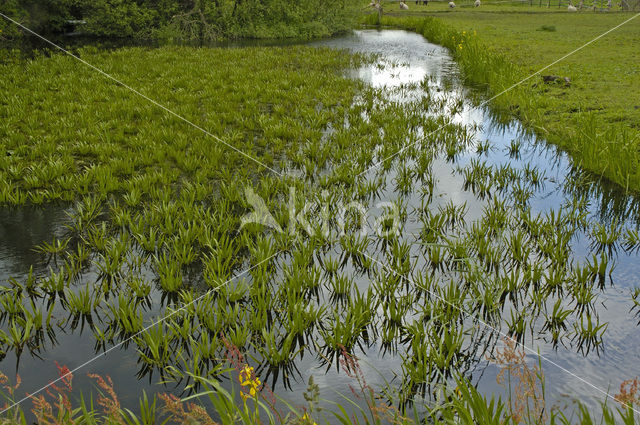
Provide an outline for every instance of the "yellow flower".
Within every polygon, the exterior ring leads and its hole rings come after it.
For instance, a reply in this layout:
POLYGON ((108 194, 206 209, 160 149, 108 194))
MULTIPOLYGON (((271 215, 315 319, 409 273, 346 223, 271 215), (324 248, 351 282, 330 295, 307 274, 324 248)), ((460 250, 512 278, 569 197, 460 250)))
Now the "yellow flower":
POLYGON ((304 423, 309 423, 310 421, 313 425, 317 425, 317 423, 311 419, 307 413, 305 412, 302 418, 302 419, 304 423))
POLYGON ((246 366, 240 371, 239 376, 239 380, 242 386, 245 386, 250 385, 253 372, 254 368, 252 367, 246 366))
POLYGON ((254 398, 257 394, 262 381, 257 377, 254 378, 253 375, 254 368, 247 365, 240 371, 239 376, 239 381, 242 387, 248 387, 248 396, 245 391, 241 391, 241 395, 244 401, 250 396, 254 398))
POLYGON ((459 44, 458 48, 461 50, 463 47, 463 45, 461 44, 459 44))
POLYGON ((463 31, 462 34, 465 35, 466 35, 466 31, 463 31))
POLYGON ((454 390, 454 392, 459 396, 457 397, 462 397, 462 394, 458 386, 456 386, 454 390))

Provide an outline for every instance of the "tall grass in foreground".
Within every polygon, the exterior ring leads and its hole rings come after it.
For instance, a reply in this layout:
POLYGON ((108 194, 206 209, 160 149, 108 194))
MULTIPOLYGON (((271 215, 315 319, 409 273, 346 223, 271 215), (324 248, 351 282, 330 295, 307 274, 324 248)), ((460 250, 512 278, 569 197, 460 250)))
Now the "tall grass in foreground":
MULTIPOLYGON (((122 425, 179 424, 272 424, 315 425, 319 423, 364 424, 490 424, 525 424, 636 424, 633 407, 640 405, 640 382, 637 378, 623 382, 615 399, 622 406, 614 409, 603 402, 598 418, 578 401, 572 416, 548 406, 545 399, 545 377, 540 363, 532 367, 527 364, 525 353, 510 339, 504 339, 503 349, 497 349, 489 360, 500 368, 496 381, 506 390, 506 399, 483 396, 467 379, 459 378, 454 389, 442 387, 437 396, 438 402, 409 407, 398 408, 388 394, 377 393, 368 383, 358 359, 342 348, 340 364, 342 371, 353 380, 354 385, 349 385, 352 395, 341 395, 342 403, 326 402, 320 398, 320 389, 311 376, 304 396, 306 406, 293 406, 275 395, 268 386, 262 382, 239 349, 225 339, 227 363, 231 365, 221 373, 228 375, 231 389, 224 388, 217 379, 192 376, 203 385, 200 393, 182 399, 170 394, 161 394, 150 399, 144 392, 139 401, 139 413, 122 408, 110 377, 88 374, 95 382, 98 392, 97 398, 73 400, 71 396, 73 376, 67 367, 56 364, 61 380, 30 400, 31 412, 38 424, 55 425, 78 424, 118 424, 122 425)), ((0 393, 5 400, 4 410, 12 405, 21 382, 19 376, 13 385, 6 376, 0 372, 0 384, 5 389, 0 393)), ((8 409, 0 419, 0 424, 28 424, 22 404, 8 409)))
POLYGON ((555 124, 550 116, 555 115, 553 95, 548 93, 547 87, 537 75, 530 78, 530 73, 511 62, 509 58, 481 42, 475 32, 458 31, 439 19, 432 17, 417 18, 384 16, 380 19, 377 14, 369 14, 364 19, 366 24, 398 27, 419 33, 431 41, 449 49, 459 65, 463 79, 466 83, 488 89, 491 105, 500 116, 517 118, 529 129, 569 153, 576 164, 593 173, 596 177, 605 178, 618 184, 627 191, 640 192, 640 138, 637 131, 621 123, 605 122, 591 113, 578 113, 555 124))

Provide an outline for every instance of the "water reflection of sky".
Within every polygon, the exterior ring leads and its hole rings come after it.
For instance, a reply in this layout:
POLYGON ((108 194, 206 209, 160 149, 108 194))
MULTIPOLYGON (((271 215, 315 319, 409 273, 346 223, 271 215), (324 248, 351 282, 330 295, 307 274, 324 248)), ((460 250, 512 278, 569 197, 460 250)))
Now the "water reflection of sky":
POLYGON ((370 66, 360 68, 353 72, 353 76, 367 82, 372 86, 376 88, 393 88, 404 84, 413 83, 418 83, 423 80, 427 74, 424 68, 417 66, 404 66, 396 71, 387 69, 392 65, 386 65, 385 68, 370 67, 370 66))

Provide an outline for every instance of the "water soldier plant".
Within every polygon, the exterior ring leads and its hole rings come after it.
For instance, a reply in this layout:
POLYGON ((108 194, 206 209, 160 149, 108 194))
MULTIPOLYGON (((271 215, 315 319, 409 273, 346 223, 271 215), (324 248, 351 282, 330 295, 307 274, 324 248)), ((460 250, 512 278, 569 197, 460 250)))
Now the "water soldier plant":
MULTIPOLYGON (((433 100, 425 116, 423 99, 408 96, 401 102, 388 100, 390 93, 344 77, 348 69, 372 64, 375 59, 331 50, 295 46, 286 48, 200 49, 184 47, 128 48, 111 51, 80 49, 82 57, 105 69, 254 158, 255 162, 87 70, 73 67, 71 59, 54 54, 29 60, 20 67, 5 65, 0 111, 12 125, 0 127, 7 151, 0 172, 6 187, 5 204, 57 202, 70 209, 63 233, 37 250, 49 270, 2 287, 0 348, 3 353, 43 352, 60 344, 52 335, 72 332, 94 340, 96 355, 119 343, 124 353, 137 361, 137 377, 176 381, 191 395, 204 390, 224 420, 254 422, 259 411, 257 373, 264 382, 289 387, 304 374, 298 366, 303 358, 331 370, 355 369, 354 355, 382 349, 384 355, 398 360, 397 377, 387 387, 403 408, 435 400, 439 389, 456 379, 461 395, 446 405, 491 410, 493 419, 502 417, 478 394, 470 380, 496 346, 499 330, 523 342, 545 341, 586 355, 602 346, 607 324, 599 315, 598 296, 609 288, 616 254, 637 251, 637 230, 624 221, 598 221, 580 195, 543 208, 536 201, 550 189, 542 167, 516 161, 516 150, 524 159, 527 143, 513 145, 513 162, 497 164, 491 155, 507 147, 483 145, 479 156, 472 152, 481 144, 477 126, 458 124, 444 113, 465 106, 456 99, 433 100), (241 400, 221 384, 229 347, 248 353, 243 372, 241 400), (577 261, 574 250, 579 237, 593 239, 586 261, 577 261), (271 220, 250 221, 262 207, 271 215, 271 220), (53 312, 64 312, 68 320, 50 323, 53 312), (50 120, 53 110, 65 119, 50 120), (452 187, 463 197, 451 197, 452 187)), ((175 418, 187 418, 182 401, 167 396, 165 400, 175 418)), ((338 409, 337 420, 350 421, 347 411, 338 409)), ((403 87, 405 96, 423 85, 403 87)), ((439 410, 433 420, 446 420, 446 414, 439 410)), ((471 40, 456 40, 467 50, 471 40)), ((145 415, 155 408, 145 401, 145 415)))

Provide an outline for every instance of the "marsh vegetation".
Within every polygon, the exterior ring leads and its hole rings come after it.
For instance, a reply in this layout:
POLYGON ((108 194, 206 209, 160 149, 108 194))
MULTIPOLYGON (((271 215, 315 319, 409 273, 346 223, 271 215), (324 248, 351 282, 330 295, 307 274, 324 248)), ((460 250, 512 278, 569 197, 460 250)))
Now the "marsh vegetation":
MULTIPOLYGON (((115 347, 133 382, 166 382, 180 396, 230 384, 224 377, 230 352, 242 353, 247 392, 257 376, 287 400, 287 390, 304 387, 309 374, 324 377, 323 395, 328 393, 358 355, 382 371, 378 390, 401 409, 432 400, 441 388, 461 379, 481 387, 498 372, 487 357, 495 356, 505 334, 552 357, 570 359, 576 369, 590 361, 606 363, 610 376, 594 378, 598 387, 616 386, 629 376, 599 356, 608 349, 632 365, 637 361, 637 340, 625 333, 638 310, 638 290, 632 286, 639 245, 636 199, 591 181, 564 156, 513 123, 501 123, 487 110, 474 108, 446 50, 402 31, 366 32, 309 47, 218 49, 175 47, 78 50, 79 56, 238 149, 234 150, 68 57, 55 54, 1 67, 0 94, 0 200, 9 213, 55 205, 67 216, 51 235, 33 247, 38 263, 11 275, 2 286, 0 344, 5 364, 21 372, 82 339, 74 355, 78 362, 115 347), (275 219, 271 226, 241 221, 253 208, 258 197, 275 219), (424 54, 398 50, 398 43, 414 43, 424 54), (356 201, 369 212, 364 217, 346 207, 356 201)), ((222 406, 229 401, 220 395, 213 405, 222 406)), ((478 398, 469 386, 457 390, 478 398)), ((550 391, 553 400, 567 387, 550 391)))

